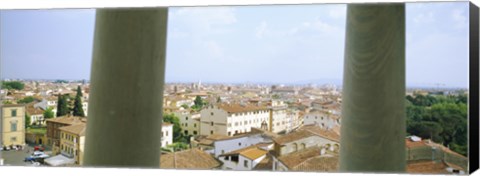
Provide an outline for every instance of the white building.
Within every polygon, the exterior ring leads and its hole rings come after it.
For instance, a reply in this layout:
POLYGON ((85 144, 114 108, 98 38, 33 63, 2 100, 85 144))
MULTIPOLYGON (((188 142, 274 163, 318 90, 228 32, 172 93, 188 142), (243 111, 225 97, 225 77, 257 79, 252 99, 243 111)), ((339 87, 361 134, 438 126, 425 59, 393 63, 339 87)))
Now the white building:
POLYGON ((198 135, 200 132, 200 117, 201 117, 200 113, 191 113, 187 110, 183 110, 185 111, 176 112, 175 114, 179 117, 180 125, 183 134, 184 133, 186 135, 198 135))
POLYGON ((252 146, 244 148, 224 154, 223 154, 219 156, 219 160, 223 162, 222 169, 229 170, 251 170, 267 156, 268 151, 260 148, 256 146, 252 146))
POLYGON ((337 115, 333 114, 328 111, 324 110, 313 110, 304 116, 304 125, 315 125, 319 126, 323 128, 331 129, 335 127, 340 125, 340 117, 337 115))
POLYGON ((173 124, 167 123, 168 122, 164 122, 162 123, 161 136, 161 147, 166 147, 171 144, 173 143, 173 124))
POLYGON ((84 112, 85 116, 88 116, 88 102, 82 102, 82 108, 84 112))
POLYGON ((291 119, 288 119, 292 117, 287 115, 287 106, 283 101, 273 100, 271 102, 272 120, 270 124, 271 124, 271 128, 270 131, 277 133, 284 131, 286 131, 289 125, 289 121, 290 123, 291 119))
POLYGON ((266 106, 245 105, 237 104, 222 104, 220 105, 212 105, 208 106, 201 110, 200 129, 200 135, 207 135, 216 134, 229 136, 233 136, 234 134, 245 133, 250 131, 252 127, 257 128, 265 128, 269 125, 270 111, 266 106))
POLYGON ((212 154, 216 157, 220 155, 247 147, 254 145, 260 144, 271 143, 273 142, 272 137, 260 131, 254 131, 252 132, 235 136, 231 137, 219 138, 212 140, 211 141, 211 149, 206 152, 208 152, 212 154))

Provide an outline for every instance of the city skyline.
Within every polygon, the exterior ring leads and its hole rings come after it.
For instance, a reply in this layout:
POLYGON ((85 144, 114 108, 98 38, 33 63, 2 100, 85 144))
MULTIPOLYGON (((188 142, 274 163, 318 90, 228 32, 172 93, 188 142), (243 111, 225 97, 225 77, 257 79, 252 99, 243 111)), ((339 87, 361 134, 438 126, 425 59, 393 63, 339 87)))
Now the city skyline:
MULTIPOLYGON (((322 4, 318 5, 253 6, 233 7, 170 8, 169 17, 166 66, 166 82, 198 82, 251 83, 270 83, 303 84, 322 82, 341 83, 343 72, 343 56, 346 8, 345 4, 322 4)), ((91 9, 76 10, 2 10, 1 22, 2 78, 39 79, 90 79, 90 69, 95 11, 91 9)), ((448 87, 468 87, 468 2, 449 2, 447 3, 407 3, 406 14, 406 72, 407 86, 435 86, 442 84, 448 87)))

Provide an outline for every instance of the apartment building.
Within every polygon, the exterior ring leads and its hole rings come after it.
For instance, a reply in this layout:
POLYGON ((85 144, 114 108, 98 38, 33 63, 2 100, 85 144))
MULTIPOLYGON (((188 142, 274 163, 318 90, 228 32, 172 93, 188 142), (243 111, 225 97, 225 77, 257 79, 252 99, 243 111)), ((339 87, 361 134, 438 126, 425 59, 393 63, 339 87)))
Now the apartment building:
POLYGON ((167 146, 172 144, 173 142, 173 124, 165 122, 162 123, 161 134, 161 147, 167 147, 167 146))
POLYGON ((2 114, 1 118, 3 126, 1 131, 2 139, 2 145, 1 147, 5 146, 16 145, 25 145, 25 106, 21 104, 10 104, 6 105, 2 105, 2 114))
POLYGON ((326 110, 312 110, 304 116, 304 125, 317 125, 323 128, 326 128, 331 129, 335 127, 340 125, 340 116, 333 114, 326 110))
POLYGON ((84 148, 85 138, 86 123, 79 123, 77 124, 68 126, 64 126, 59 128, 60 132, 60 153, 65 156, 72 158, 75 160, 75 164, 83 165, 84 148))
POLYGON ((180 126, 182 130, 182 133, 184 133, 184 135, 198 135, 200 132, 200 122, 201 114, 196 112, 191 112, 188 110, 184 110, 180 111, 177 111, 175 114, 178 118, 179 116, 180 126))
POLYGON ((201 110, 200 129, 200 135, 206 135, 217 134, 229 136, 232 136, 236 134, 249 132, 252 127, 257 128, 265 128, 269 123, 271 114, 270 109, 266 106, 257 105, 239 104, 219 104, 217 105, 212 105, 208 106, 201 110))

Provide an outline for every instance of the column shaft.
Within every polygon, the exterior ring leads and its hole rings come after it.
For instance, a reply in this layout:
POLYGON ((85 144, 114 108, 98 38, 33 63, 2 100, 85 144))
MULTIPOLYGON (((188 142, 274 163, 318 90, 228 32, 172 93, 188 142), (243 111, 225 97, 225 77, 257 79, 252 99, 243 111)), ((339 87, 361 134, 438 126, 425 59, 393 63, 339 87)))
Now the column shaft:
POLYGON ((340 166, 340 172, 405 172, 406 167, 405 138, 406 133, 405 108, 405 4, 350 4, 347 8, 347 22, 343 90, 341 137, 340 166))
POLYGON ((91 71, 90 97, 87 124, 84 162, 84 166, 129 167, 159 167, 161 120, 166 48, 168 8, 156 8, 154 9, 98 9, 96 15, 93 57, 91 71))

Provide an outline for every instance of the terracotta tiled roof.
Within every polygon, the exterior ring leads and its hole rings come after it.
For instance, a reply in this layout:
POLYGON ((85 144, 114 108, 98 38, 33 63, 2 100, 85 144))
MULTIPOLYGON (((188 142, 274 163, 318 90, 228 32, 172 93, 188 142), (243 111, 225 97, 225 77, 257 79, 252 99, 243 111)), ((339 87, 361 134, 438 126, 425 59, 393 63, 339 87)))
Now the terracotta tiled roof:
POLYGON ((285 155, 278 158, 283 164, 291 170, 304 171, 337 171, 338 167, 338 154, 334 153, 327 153, 323 155, 319 155, 322 149, 321 147, 310 147, 303 150, 285 155))
POLYGON ((312 136, 317 136, 337 142, 339 142, 340 138, 339 134, 336 133, 332 130, 327 130, 315 125, 306 125, 291 133, 273 139, 275 142, 281 145, 284 144, 298 140, 312 136))
POLYGON ((254 160, 261 157, 262 156, 266 155, 268 152, 265 150, 258 148, 258 146, 254 145, 252 146, 251 146, 243 148, 230 152, 221 155, 219 156, 237 155, 241 155, 249 159, 254 160))
POLYGON ((278 137, 273 139, 276 143, 281 145, 298 140, 309 137, 314 135, 313 133, 306 131, 297 131, 290 133, 283 136, 278 137))
POLYGON ((237 104, 221 104, 217 106, 219 107, 219 108, 224 110, 228 112, 229 113, 249 112, 254 111, 262 110, 266 110, 269 108, 265 106, 243 105, 237 104))
POLYGON ((434 162, 430 160, 426 161, 419 161, 411 162, 407 163, 407 171, 408 173, 425 174, 452 174, 445 169, 448 167, 445 163, 441 162, 434 162))
POLYGON ((209 154, 198 149, 191 149, 187 150, 173 153, 164 154, 160 156, 160 168, 167 169, 212 169, 220 166, 222 164, 209 154))
POLYGON ((75 116, 63 116, 59 117, 46 120, 48 122, 60 123, 65 124, 71 125, 85 122, 86 120, 86 118, 79 117, 75 116))
POLYGON ((318 136, 334 141, 339 142, 340 140, 340 136, 336 132, 332 130, 328 130, 324 128, 320 127, 316 125, 306 125, 302 127, 298 130, 305 130, 310 132, 318 136))
POLYGON ((84 123, 79 123, 77 124, 61 127, 60 126, 59 130, 64 131, 75 134, 81 136, 85 136, 86 124, 84 123))
POLYGON ((37 115, 45 113, 43 112, 45 111, 39 108, 34 108, 32 104, 28 104, 26 107, 27 114, 32 115, 37 115))
POLYGON ((266 154, 268 155, 258 163, 253 169, 254 170, 272 170, 273 168, 273 160, 271 155, 270 154, 266 154))

